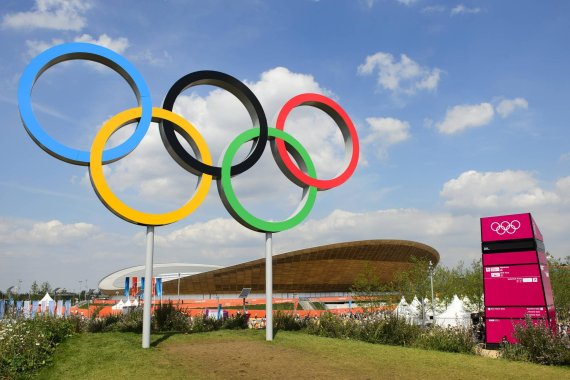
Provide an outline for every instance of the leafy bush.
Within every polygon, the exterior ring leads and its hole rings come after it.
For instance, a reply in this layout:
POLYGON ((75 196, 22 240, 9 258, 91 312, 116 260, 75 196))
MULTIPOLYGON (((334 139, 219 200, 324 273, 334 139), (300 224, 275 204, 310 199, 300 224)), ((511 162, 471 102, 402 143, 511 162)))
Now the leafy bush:
POLYGON ((466 353, 474 353, 475 343, 473 340, 471 330, 463 328, 453 328, 447 329, 435 326, 420 334, 415 343, 416 347, 433 350, 449 352, 466 353))
POLYGON ((223 322, 221 328, 224 329, 247 329, 248 327, 248 315, 246 314, 238 314, 234 316, 226 318, 223 322))
POLYGON ((197 333, 204 332, 208 332, 218 330, 221 328, 223 321, 221 320, 211 318, 205 315, 200 315, 192 318, 191 331, 197 333))
POLYGON ((0 325, 0 379, 23 378, 29 376, 34 372, 51 361, 51 357, 56 346, 73 333, 74 325, 69 320, 44 316, 33 319, 4 320, 0 325))
POLYGON ((323 312, 321 315, 319 320, 311 320, 307 326, 307 331, 312 334, 315 335, 333 338, 352 339, 359 339, 359 328, 356 321, 351 319, 343 319, 329 312, 323 312))
POLYGON ((502 357, 511 360, 528 361, 541 364, 560 365, 570 365, 570 342, 568 337, 557 336, 552 331, 545 323, 540 323, 534 324, 528 315, 524 323, 515 326, 514 336, 518 342, 517 344, 504 344, 501 348, 502 357))
POLYGON ((422 330, 419 326, 408 324, 404 319, 391 315, 389 315, 383 318, 373 318, 364 321, 361 327, 361 339, 368 342, 403 346, 412 346, 422 330))
POLYGON ((186 333, 190 331, 190 317, 189 317, 181 311, 173 306, 171 302, 161 305, 155 309, 152 321, 153 323, 153 330, 158 331, 177 331, 186 333))
POLYGON ((139 308, 131 311, 125 314, 120 315, 119 319, 113 327, 112 331, 142 333, 143 325, 143 309, 139 308))
POLYGON ((293 331, 297 331, 302 329, 306 327, 307 323, 300 319, 295 318, 294 314, 278 311, 273 317, 273 323, 275 330, 293 331))

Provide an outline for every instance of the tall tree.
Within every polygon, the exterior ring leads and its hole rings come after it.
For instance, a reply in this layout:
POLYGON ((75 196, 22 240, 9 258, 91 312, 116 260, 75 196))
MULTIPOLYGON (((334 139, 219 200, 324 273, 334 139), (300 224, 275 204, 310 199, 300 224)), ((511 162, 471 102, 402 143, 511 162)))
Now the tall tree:
POLYGON ((383 303, 383 295, 382 293, 386 291, 386 287, 380 280, 371 265, 367 262, 362 272, 358 273, 353 284, 350 289, 351 293, 353 294, 353 298, 359 307, 362 307, 364 312, 369 312, 373 311, 383 303))
POLYGON ((425 319, 426 313, 428 306, 424 301, 425 298, 431 297, 431 286, 429 278, 429 261, 412 257, 408 269, 397 272, 394 277, 396 286, 408 301, 408 302, 412 300, 414 296, 417 296, 420 302, 420 311, 423 318, 425 319))
POLYGON ((30 291, 30 295, 33 296, 38 295, 40 292, 40 288, 36 281, 34 280, 31 286, 30 291))
POLYGON ((40 289, 41 294, 50 293, 52 290, 52 288, 48 281, 46 281, 41 284, 40 289))
POLYGON ((570 255, 563 259, 557 259, 550 256, 549 259, 549 272, 557 317, 558 321, 570 321, 570 255))

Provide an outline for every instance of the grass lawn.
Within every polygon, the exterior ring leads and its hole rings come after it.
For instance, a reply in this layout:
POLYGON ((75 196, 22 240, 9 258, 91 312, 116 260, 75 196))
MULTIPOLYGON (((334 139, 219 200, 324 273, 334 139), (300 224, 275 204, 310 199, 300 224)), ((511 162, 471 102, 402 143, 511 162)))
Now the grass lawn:
POLYGON ((165 379, 269 378, 284 379, 463 379, 570 379, 570 367, 552 367, 465 355, 370 344, 361 342, 315 337, 304 333, 278 332, 273 342, 266 342, 264 331, 241 330, 225 331, 190 335, 174 334, 152 335, 151 349, 143 350, 140 346, 142 337, 138 334, 122 333, 82 334, 73 337, 58 347, 54 360, 54 365, 38 374, 40 379, 98 379, 111 378, 132 379, 159 376, 165 379))

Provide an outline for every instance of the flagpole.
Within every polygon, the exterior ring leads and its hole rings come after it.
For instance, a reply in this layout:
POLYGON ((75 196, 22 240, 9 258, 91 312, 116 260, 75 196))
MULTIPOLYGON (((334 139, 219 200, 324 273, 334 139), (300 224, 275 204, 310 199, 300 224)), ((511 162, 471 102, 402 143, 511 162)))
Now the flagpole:
POLYGON ((154 226, 147 226, 146 239, 146 251, 145 274, 145 280, 150 279, 150 286, 145 286, 144 293, 143 320, 143 327, 142 348, 150 348, 151 309, 152 305, 152 287, 153 265, 154 235, 154 226))
POLYGON ((266 258, 266 264, 265 268, 266 274, 266 341, 273 341, 273 309, 272 307, 273 295, 272 266, 272 232, 266 232, 266 240, 265 244, 266 258))

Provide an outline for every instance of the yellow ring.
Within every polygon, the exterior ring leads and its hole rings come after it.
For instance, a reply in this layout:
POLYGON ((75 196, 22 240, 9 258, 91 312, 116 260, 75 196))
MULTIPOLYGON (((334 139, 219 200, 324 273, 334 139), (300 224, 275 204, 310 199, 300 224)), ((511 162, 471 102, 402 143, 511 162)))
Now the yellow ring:
MULTIPOLYGON (((119 113, 106 122, 96 135, 91 148, 89 169, 91 181, 98 196, 104 205, 112 212, 128 222, 149 226, 156 226, 170 224, 182 219, 195 211, 204 200, 209 190, 212 180, 212 175, 203 174, 199 177, 199 181, 193 196, 185 205, 176 210, 161 214, 152 214, 139 211, 128 206, 115 195, 106 182, 103 171, 102 156, 105 145, 113 133, 124 126, 140 119, 142 112, 142 107, 137 107, 119 113)), ((211 155, 204 139, 190 122, 174 113, 161 108, 152 108, 152 115, 153 123, 160 119, 172 122, 179 133, 185 137, 193 148, 198 159, 211 166, 212 162, 211 155)))

